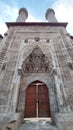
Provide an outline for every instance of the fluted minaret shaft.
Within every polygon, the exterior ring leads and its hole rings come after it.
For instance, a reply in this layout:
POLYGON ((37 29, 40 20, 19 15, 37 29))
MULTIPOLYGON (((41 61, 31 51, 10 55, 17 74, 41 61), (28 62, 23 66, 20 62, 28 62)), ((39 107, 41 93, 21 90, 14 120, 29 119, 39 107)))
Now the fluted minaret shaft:
POLYGON ((28 13, 26 9, 25 8, 21 8, 19 11, 19 14, 17 19, 16 22, 25 22, 26 18, 27 20, 28 14, 28 13))
POLYGON ((58 22, 55 16, 55 13, 53 9, 49 8, 46 12, 46 15, 45 16, 49 23, 50 22, 58 22))

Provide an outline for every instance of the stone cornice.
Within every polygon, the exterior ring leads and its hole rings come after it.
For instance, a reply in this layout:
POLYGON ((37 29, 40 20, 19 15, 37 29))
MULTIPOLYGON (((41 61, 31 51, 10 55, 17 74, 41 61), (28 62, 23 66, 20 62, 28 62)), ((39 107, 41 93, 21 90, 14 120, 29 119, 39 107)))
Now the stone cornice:
POLYGON ((59 23, 55 22, 50 22, 52 23, 44 22, 6 22, 7 27, 9 28, 11 26, 59 26, 57 27, 61 26, 59 27, 65 27, 65 29, 68 23, 66 22, 57 22, 59 23))

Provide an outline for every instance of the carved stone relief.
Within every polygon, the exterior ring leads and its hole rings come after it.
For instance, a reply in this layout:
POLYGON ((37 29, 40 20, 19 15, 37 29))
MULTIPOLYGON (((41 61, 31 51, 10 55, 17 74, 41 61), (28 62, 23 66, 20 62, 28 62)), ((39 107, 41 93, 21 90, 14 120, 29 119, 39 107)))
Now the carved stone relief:
POLYGON ((43 53, 41 49, 37 46, 36 47, 24 62, 23 61, 22 68, 22 72, 25 73, 40 73, 47 72, 48 73, 49 72, 50 73, 52 69, 52 64, 50 60, 48 60, 48 59, 43 53))

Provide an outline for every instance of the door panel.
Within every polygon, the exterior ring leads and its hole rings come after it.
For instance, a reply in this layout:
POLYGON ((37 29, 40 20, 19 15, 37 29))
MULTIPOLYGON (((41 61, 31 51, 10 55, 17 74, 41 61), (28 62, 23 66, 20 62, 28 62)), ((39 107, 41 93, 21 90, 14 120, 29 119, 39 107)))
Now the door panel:
POLYGON ((36 117, 36 91, 35 86, 32 86, 32 85, 28 87, 26 91, 26 95, 25 108, 25 113, 24 117, 28 118, 29 117, 36 117))
POLYGON ((25 108, 24 116, 25 118, 32 117, 38 117, 36 116, 41 117, 50 117, 50 104, 49 99, 48 90, 47 86, 43 83, 39 81, 36 81, 32 83, 27 87, 26 91, 26 95, 25 108))
POLYGON ((43 85, 38 87, 38 94, 39 92, 38 97, 39 98, 38 101, 39 101, 38 106, 38 116, 41 117, 50 117, 50 105, 49 100, 48 91, 47 87, 43 84, 43 85))

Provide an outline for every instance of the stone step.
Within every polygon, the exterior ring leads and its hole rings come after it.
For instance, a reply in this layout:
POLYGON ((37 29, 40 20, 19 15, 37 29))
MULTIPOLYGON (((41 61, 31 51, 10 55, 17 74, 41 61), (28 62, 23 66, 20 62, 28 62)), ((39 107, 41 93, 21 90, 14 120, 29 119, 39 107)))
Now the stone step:
POLYGON ((31 122, 25 121, 27 122, 24 122, 21 126, 19 130, 58 130, 58 129, 52 122, 42 121, 35 122, 31 122))

